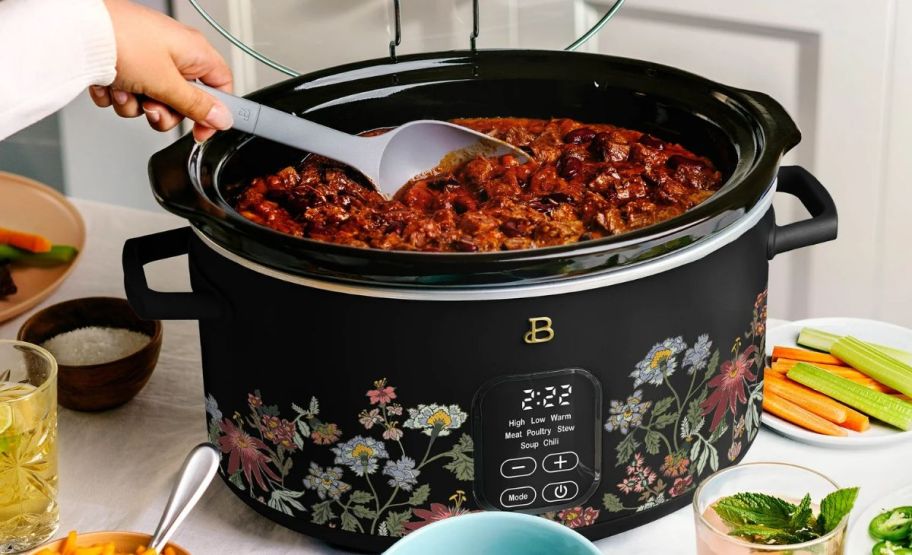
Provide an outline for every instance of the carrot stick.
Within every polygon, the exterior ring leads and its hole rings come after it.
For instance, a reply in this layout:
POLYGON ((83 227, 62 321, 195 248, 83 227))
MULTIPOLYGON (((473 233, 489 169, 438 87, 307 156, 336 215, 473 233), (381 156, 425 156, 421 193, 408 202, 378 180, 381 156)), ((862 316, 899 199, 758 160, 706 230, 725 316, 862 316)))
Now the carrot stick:
POLYGON ((791 359, 804 362, 821 363, 843 366, 847 365, 839 359, 829 354, 812 351, 796 348, 781 346, 777 346, 773 348, 772 357, 775 360, 781 358, 791 359))
POLYGON ((52 244, 49 240, 44 237, 39 235, 0 227, 0 244, 7 244, 30 252, 37 253, 47 252, 51 250, 52 244))
POLYGON ((870 428, 870 421, 868 416, 847 406, 847 417, 845 421, 840 424, 841 426, 857 432, 863 432, 870 428))
MULTIPOLYGON (((860 374, 861 373, 847 365, 843 364, 831 364, 820 362, 812 362, 810 363, 822 369, 839 371, 854 370, 860 374)), ((791 367, 800 362, 807 362, 794 359, 786 358, 778 358, 774 363, 787 364, 791 367)))
POLYGON ((771 375, 764 383, 764 394, 771 393, 795 404, 831 422, 842 425, 847 419, 847 407, 829 397, 795 382, 771 375))
POLYGON ((870 421, 868 416, 829 397, 815 391, 789 379, 785 375, 774 372, 766 374, 765 388, 771 384, 769 391, 795 403, 812 412, 845 428, 860 432, 867 430, 870 426, 870 421), (812 397, 819 396, 823 398, 827 404, 834 403, 845 413, 845 417, 842 421, 829 417, 825 413, 817 411, 813 407, 801 402, 799 398, 792 398, 784 391, 785 389, 795 391, 795 387, 801 391, 802 395, 811 394, 812 397))
POLYGON ((847 436, 848 434, 846 430, 804 409, 797 405, 774 394, 764 393, 762 404, 764 410, 796 425, 821 434, 835 436, 847 436))

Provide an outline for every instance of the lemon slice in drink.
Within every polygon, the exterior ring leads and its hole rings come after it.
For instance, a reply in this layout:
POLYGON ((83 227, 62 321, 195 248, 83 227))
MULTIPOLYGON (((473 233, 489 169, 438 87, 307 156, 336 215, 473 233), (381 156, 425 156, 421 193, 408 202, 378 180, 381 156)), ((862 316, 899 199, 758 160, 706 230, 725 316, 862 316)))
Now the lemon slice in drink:
POLYGON ((0 405, 0 434, 3 434, 12 424, 12 411, 10 406, 6 405, 0 405))

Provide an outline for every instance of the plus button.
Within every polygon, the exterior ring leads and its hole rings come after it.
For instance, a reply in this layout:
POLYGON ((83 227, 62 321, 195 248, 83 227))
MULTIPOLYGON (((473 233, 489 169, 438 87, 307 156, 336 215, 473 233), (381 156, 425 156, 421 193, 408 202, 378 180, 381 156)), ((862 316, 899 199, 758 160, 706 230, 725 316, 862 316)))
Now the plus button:
POLYGON ((542 461, 542 468, 549 473, 564 472, 572 470, 579 464, 579 458, 576 452, 570 451, 548 454, 542 461))

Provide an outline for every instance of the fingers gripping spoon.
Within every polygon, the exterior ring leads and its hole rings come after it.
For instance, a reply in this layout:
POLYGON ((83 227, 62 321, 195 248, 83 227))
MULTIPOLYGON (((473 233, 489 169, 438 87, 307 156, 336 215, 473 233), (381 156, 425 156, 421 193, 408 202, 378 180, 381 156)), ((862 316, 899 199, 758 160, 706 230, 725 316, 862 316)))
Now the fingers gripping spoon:
POLYGON ((185 460, 176 483, 172 491, 162 515, 161 519, 147 547, 161 553, 173 534, 202 496, 218 469, 220 458, 219 452, 210 443, 203 443, 194 448, 185 460))
POLYGON ((193 84, 215 97, 228 107, 235 119, 232 128, 342 162, 358 170, 368 178, 379 192, 390 198, 411 179, 441 166, 454 164, 476 155, 495 156, 512 153, 522 161, 528 160, 529 156, 519 148, 476 131, 443 121, 423 120, 409 122, 378 136, 364 137, 348 134, 198 83, 193 84))

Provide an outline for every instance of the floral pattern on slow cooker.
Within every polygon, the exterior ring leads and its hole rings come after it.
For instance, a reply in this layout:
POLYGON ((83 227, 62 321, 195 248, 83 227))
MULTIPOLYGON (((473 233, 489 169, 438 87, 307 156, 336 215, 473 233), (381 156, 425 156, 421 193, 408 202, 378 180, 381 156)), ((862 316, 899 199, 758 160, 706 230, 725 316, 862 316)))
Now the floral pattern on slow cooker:
POLYGON ((449 504, 432 502, 427 508, 421 508, 431 497, 430 485, 421 481, 423 469, 438 463, 462 482, 474 480, 473 442, 470 435, 463 433, 453 440, 441 439, 453 436, 466 423, 467 415, 457 404, 421 404, 407 409, 397 402, 396 388, 381 378, 366 393, 369 406, 358 414, 358 422, 365 432, 345 437, 337 424, 321 420, 319 400, 312 398, 306 408, 293 404, 294 419, 283 418, 277 405, 265 405, 259 390, 247 395, 248 415, 237 413, 226 419, 212 395, 206 398, 206 409, 210 419, 209 436, 227 458, 223 468, 231 483, 258 501, 291 516, 309 512, 311 522, 348 531, 390 536, 400 536, 435 521, 469 512, 465 491, 458 490, 448 498, 449 504), (311 460, 302 483, 290 483, 290 473, 307 440, 328 448, 327 465, 311 460), (407 454, 401 438, 407 433, 428 437, 421 453, 407 454))
POLYGON ((616 465, 624 468, 625 476, 603 496, 602 505, 609 512, 647 510, 690 491, 701 477, 718 470, 720 457, 717 444, 726 433, 730 433, 730 447, 724 455, 732 463, 740 456, 743 441, 752 441, 759 429, 759 406, 762 399, 762 383, 759 379, 763 362, 767 293, 764 289, 755 299, 752 322, 744 336, 736 338, 724 362, 720 349, 713 350, 713 342, 707 334, 700 335, 689 346, 683 336, 669 338, 655 344, 629 375, 633 380, 633 392, 623 400, 610 400, 609 415, 604 424, 605 431, 623 436, 616 446, 616 465), (668 380, 679 368, 690 376, 690 386, 682 397, 668 380), (670 394, 655 401, 646 400, 644 393, 646 387, 656 387, 670 394), (736 419, 741 405, 746 405, 743 413, 736 419))

